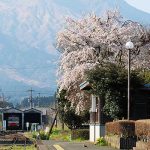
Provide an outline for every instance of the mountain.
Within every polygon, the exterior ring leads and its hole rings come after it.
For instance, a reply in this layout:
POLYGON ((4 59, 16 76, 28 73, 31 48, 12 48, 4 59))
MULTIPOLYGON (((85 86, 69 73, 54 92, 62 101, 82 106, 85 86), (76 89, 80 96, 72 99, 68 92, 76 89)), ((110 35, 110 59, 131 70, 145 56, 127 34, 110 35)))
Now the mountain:
POLYGON ((7 95, 11 96, 11 100, 19 100, 20 102, 21 97, 25 97, 29 95, 26 91, 32 87, 35 91, 35 95, 39 92, 43 92, 47 91, 47 95, 53 95, 57 87, 56 84, 56 69, 58 66, 58 62, 59 54, 55 48, 56 42, 56 34, 64 25, 66 17, 80 18, 87 14, 93 11, 98 15, 100 15, 107 9, 118 8, 123 16, 127 19, 130 19, 141 22, 145 24, 150 24, 150 14, 141 11, 133 7, 128 4, 123 0, 77 0, 73 1, 69 0, 15 0, 1 0, 0 3, 0 88, 3 93, 7 95))

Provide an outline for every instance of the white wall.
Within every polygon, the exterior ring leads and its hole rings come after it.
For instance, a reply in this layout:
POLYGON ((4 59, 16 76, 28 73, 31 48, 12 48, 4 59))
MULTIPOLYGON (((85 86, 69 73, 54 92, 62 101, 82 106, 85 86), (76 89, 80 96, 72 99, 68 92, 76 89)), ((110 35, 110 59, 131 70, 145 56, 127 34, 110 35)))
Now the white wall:
POLYGON ((90 142, 96 142, 96 140, 100 137, 104 137, 105 135, 105 125, 100 124, 102 125, 98 124, 90 124, 90 142))

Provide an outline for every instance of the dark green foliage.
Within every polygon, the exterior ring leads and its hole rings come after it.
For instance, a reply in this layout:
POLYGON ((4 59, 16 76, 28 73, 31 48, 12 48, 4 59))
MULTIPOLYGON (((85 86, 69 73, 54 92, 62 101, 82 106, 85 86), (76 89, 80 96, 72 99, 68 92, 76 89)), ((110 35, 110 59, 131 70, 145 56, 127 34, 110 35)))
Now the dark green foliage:
POLYGON ((49 138, 49 137, 48 133, 45 133, 42 129, 39 133, 39 136, 41 140, 48 140, 49 138))
POLYGON ((104 137, 101 137, 96 140, 96 145, 103 146, 107 146, 108 145, 104 137))
POLYGON ((32 138, 35 138, 36 140, 37 136, 37 132, 32 132, 32 138))
POLYGON ((89 129, 74 129, 76 130, 72 130, 71 133, 71 139, 73 140, 81 138, 83 140, 88 140, 89 138, 89 129))
POLYGON ((52 134, 50 135, 50 139, 55 140, 66 141, 70 141, 71 140, 70 131, 71 130, 59 130, 56 128, 55 128, 52 130, 52 134))
POLYGON ((58 103, 58 107, 59 117, 61 121, 61 122, 65 123, 68 128, 71 129, 79 128, 83 125, 81 124, 84 123, 88 121, 89 119, 89 113, 88 111, 84 111, 79 115, 75 113, 75 107, 72 107, 70 102, 65 98, 66 96, 66 92, 67 91, 63 90, 59 93, 58 103))
MULTIPOLYGON (((105 114, 111 117, 112 118, 116 118, 121 117, 119 118, 126 116, 127 104, 127 85, 128 81, 127 70, 115 64, 110 63, 102 66, 96 66, 94 69, 87 72, 87 78, 90 83, 92 87, 92 89, 90 92, 96 95, 100 96, 101 99, 104 99, 105 104, 103 109, 105 114)), ((143 84, 143 80, 142 79, 137 72, 133 71, 132 70, 130 78, 131 82, 131 91, 134 92, 134 90, 135 90, 143 84)))
MULTIPOLYGON (((49 107, 47 106, 53 105, 54 101, 55 101, 55 97, 54 96, 44 97, 46 96, 42 97, 38 98, 40 97, 34 97, 33 100, 34 106, 45 107, 49 107)), ((17 109, 18 108, 30 107, 29 98, 24 98, 20 105, 17 105, 17 109)))
POLYGON ((10 102, 4 101, 0 101, 0 107, 3 108, 9 107, 13 107, 13 104, 10 102))
POLYGON ((140 74, 143 79, 144 79, 146 85, 148 82, 150 85, 150 70, 145 70, 143 71, 144 70, 140 71, 140 74))

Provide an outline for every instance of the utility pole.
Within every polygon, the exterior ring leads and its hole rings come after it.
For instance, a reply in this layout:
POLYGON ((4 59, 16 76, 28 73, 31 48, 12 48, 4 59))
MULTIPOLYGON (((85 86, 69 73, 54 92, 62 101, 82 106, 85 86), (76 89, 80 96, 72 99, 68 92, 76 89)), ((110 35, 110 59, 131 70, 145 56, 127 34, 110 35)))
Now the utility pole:
POLYGON ((33 104, 32 98, 32 94, 34 91, 33 89, 32 91, 32 87, 31 89, 27 91, 28 92, 30 92, 30 108, 34 107, 33 106, 33 105, 32 102, 33 104))
POLYGON ((0 89, 1 97, 0 95, 1 101, 5 102, 3 101, 5 101, 5 97, 3 91, 2 93, 2 89, 0 89))
POLYGON ((5 101, 5 97, 3 92, 2 94, 2 98, 3 102, 5 101))
POLYGON ((39 108, 40 98, 40 93, 37 94, 39 94, 38 99, 38 106, 39 108))

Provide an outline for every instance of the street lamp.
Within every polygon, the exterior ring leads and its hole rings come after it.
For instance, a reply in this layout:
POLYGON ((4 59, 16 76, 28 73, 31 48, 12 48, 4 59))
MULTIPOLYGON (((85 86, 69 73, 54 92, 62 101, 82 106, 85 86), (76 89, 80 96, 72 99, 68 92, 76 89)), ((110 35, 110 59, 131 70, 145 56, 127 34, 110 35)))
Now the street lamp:
POLYGON ((128 101, 127 114, 127 118, 129 121, 130 117, 130 50, 134 48, 134 44, 130 41, 128 41, 125 46, 126 48, 127 50, 128 48, 128 101))

